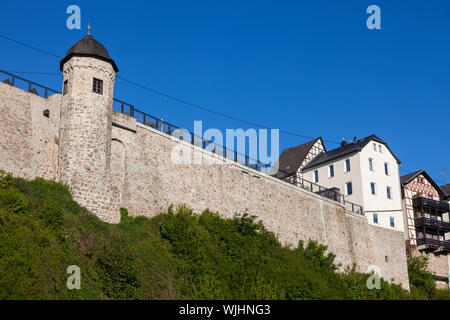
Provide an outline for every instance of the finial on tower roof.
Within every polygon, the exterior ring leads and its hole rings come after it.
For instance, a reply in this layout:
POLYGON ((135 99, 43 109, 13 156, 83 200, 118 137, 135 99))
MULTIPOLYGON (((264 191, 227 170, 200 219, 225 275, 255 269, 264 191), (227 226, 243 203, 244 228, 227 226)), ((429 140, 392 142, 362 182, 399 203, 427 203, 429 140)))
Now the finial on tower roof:
POLYGON ((88 28, 87 26, 88 34, 89 36, 90 34, 90 29, 91 31, 90 23, 88 23, 88 28))

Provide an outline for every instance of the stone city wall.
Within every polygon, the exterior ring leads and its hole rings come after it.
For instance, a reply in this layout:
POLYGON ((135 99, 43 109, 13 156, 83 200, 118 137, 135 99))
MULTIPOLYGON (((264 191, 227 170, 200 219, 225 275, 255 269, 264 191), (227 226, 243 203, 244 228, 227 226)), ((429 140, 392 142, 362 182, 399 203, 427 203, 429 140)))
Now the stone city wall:
MULTIPOLYGON (((346 211, 340 204, 254 170, 140 124, 128 116, 114 112, 111 140, 110 174, 117 203, 109 204, 115 207, 122 206, 128 208, 131 215, 142 215, 150 217, 166 210, 170 204, 178 205, 185 204, 198 212, 208 208, 230 218, 236 213, 243 213, 247 210, 261 220, 268 230, 273 231, 284 244, 297 245, 299 240, 314 239, 327 246, 337 256, 336 261, 343 265, 342 269, 351 268, 364 273, 369 265, 378 265, 385 280, 394 280, 409 289, 405 252, 404 233, 369 225, 365 218, 346 211), (176 163, 190 155, 196 164, 176 163)), ((49 179, 58 179, 58 147, 61 95, 57 94, 45 99, 0 82, 0 167, 18 176, 30 179, 39 176, 49 179), (43 116, 44 110, 50 110, 50 118, 43 116)))
POLYGON ((57 175, 57 164, 60 110, 61 100, 61 95, 57 94, 53 95, 47 99, 42 98, 35 94, 24 91, 5 83, 0 83, 0 168, 7 170, 17 176, 29 179, 39 176, 48 179, 56 179, 57 175), (49 110, 49 117, 44 116, 44 110, 49 110))
POLYGON ((143 215, 151 217, 166 210, 168 206, 185 204, 198 212, 208 208, 219 213, 225 217, 231 217, 236 213, 244 213, 247 209, 251 215, 256 215, 268 229, 276 233, 280 240, 285 244, 297 245, 299 240, 305 241, 313 239, 327 245, 330 251, 336 254, 336 260, 346 268, 352 268, 361 272, 366 272, 369 265, 377 265, 386 281, 392 279, 409 289, 404 240, 404 233, 369 225, 366 218, 348 212, 338 203, 254 170, 143 125, 123 114, 114 113, 111 174, 115 176, 116 189, 120 191, 121 206, 127 207, 132 215, 143 215))

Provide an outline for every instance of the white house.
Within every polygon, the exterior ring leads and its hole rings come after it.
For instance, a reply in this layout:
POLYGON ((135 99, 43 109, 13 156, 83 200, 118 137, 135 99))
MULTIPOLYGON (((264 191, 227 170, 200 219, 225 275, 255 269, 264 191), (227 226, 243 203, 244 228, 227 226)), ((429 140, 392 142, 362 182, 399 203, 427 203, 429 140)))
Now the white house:
POLYGON ((404 231, 400 182, 398 165, 401 163, 384 141, 374 135, 350 142, 343 141, 340 147, 329 151, 320 153, 305 165, 301 169, 304 178, 326 188, 338 188, 348 201, 361 205, 370 224, 397 230, 404 231))

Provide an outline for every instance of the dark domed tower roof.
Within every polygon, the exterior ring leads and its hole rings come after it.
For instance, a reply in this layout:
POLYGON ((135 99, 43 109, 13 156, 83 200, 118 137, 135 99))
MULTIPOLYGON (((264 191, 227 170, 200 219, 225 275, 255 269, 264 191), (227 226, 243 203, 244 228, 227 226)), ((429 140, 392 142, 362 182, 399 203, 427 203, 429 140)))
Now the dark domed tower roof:
POLYGON ((72 56, 91 57, 96 58, 110 63, 114 67, 115 73, 119 71, 115 63, 111 58, 108 53, 108 52, 104 46, 93 38, 90 34, 88 34, 74 45, 70 48, 65 57, 61 60, 60 65, 60 70, 63 71, 63 66, 72 56))

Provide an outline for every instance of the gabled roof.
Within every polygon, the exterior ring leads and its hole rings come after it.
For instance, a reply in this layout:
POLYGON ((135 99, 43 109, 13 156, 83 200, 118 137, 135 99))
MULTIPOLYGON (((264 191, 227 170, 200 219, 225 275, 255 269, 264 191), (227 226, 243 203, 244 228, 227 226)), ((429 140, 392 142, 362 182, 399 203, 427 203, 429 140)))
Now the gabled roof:
POLYGON ((89 34, 72 46, 68 51, 65 57, 61 60, 60 65, 60 70, 63 71, 63 66, 70 58, 74 56, 89 57, 93 57, 110 63, 114 67, 115 73, 119 71, 115 63, 111 58, 106 48, 102 44, 97 41, 89 34))
POLYGON ((445 192, 431 177, 426 171, 422 169, 417 171, 400 177, 401 186, 404 187, 417 177, 417 176, 422 175, 424 176, 437 191, 441 197, 445 197, 445 192))
POLYGON ((320 154, 306 165, 303 169, 308 169, 322 164, 336 159, 344 156, 359 152, 371 141, 375 141, 379 143, 384 144, 388 150, 389 150, 396 160, 398 164, 401 164, 400 160, 394 154, 389 147, 386 142, 374 135, 369 136, 357 141, 343 144, 338 148, 331 150, 328 152, 320 154))
POLYGON ((293 173, 297 171, 304 160, 308 154, 310 150, 318 140, 320 140, 325 149, 321 136, 320 137, 301 145, 287 149, 283 151, 279 158, 278 169, 286 173, 293 173))
POLYGON ((424 172, 426 173, 425 170, 422 169, 415 172, 404 175, 400 177, 400 181, 402 186, 404 186, 410 182, 415 178, 420 175, 420 174, 424 172))

